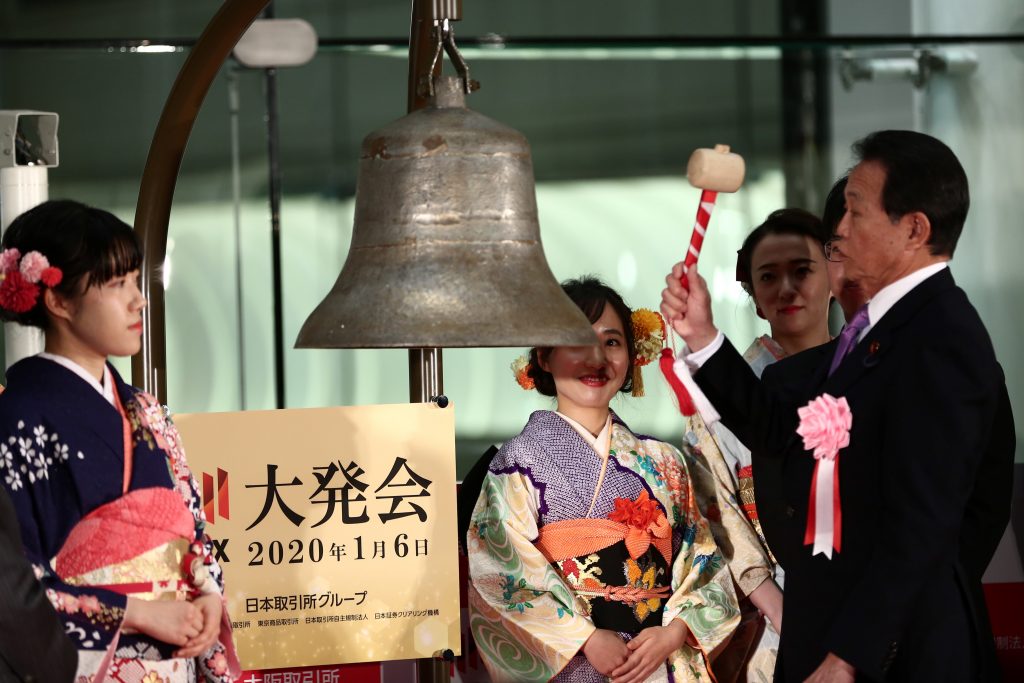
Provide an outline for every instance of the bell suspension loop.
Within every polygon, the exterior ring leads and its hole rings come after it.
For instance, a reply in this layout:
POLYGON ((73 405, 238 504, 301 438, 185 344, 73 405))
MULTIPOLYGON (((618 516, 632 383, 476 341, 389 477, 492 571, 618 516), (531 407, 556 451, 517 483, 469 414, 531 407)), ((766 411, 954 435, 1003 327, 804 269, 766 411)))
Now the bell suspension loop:
POLYGON ((462 90, 466 95, 480 88, 479 82, 471 79, 469 66, 456 45, 455 40, 454 27, 450 18, 444 17, 435 22, 431 34, 433 49, 429 70, 419 77, 419 94, 432 99, 435 95, 437 82, 441 74, 442 51, 448 55, 462 83, 462 90))

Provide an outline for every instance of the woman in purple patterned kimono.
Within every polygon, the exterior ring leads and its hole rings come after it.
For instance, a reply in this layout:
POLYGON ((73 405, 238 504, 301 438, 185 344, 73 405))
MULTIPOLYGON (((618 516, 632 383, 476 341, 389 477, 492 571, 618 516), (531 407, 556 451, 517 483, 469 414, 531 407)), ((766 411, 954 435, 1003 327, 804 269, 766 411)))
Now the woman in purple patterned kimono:
POLYGON ((78 681, 144 682, 233 681, 239 673, 222 594, 221 573, 211 555, 196 487, 186 464, 176 431, 156 399, 124 383, 107 360, 108 355, 130 356, 140 350, 141 312, 146 303, 137 286, 141 253, 132 229, 111 214, 70 201, 50 201, 16 218, 5 234, 0 259, 0 312, 4 319, 44 329, 45 352, 15 363, 7 372, 8 386, 0 397, 0 475, 18 515, 24 550, 70 637, 79 649, 78 681))
POLYGON ((532 349, 527 373, 538 391, 557 399, 557 411, 535 411, 521 434, 506 442, 492 461, 473 515, 467 541, 470 565, 470 627, 487 668, 495 681, 571 681, 575 682, 710 681, 713 660, 739 621, 738 601, 729 572, 696 499, 687 465, 678 449, 666 443, 633 433, 608 407, 619 391, 630 391, 636 354, 632 313, 616 292, 594 279, 567 282, 564 289, 590 319, 599 342, 593 346, 532 349))

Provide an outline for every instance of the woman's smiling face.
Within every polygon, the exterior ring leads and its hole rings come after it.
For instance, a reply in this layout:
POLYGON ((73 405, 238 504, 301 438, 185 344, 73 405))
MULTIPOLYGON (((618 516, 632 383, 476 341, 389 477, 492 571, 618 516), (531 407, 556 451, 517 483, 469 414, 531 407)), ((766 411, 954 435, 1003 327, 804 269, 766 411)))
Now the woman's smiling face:
POLYGON ((559 411, 571 417, 580 411, 596 408, 607 408, 611 400, 621 388, 626 379, 629 369, 629 357, 623 323, 613 308, 606 304, 601 316, 592 325, 599 340, 597 345, 577 347, 556 347, 539 360, 541 367, 552 375, 555 385, 559 411))

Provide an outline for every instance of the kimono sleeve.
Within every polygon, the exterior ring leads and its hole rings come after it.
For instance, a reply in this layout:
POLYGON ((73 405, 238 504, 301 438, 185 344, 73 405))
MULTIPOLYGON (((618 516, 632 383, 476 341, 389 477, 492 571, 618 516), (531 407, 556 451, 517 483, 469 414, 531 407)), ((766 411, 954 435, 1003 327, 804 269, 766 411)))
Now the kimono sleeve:
MULTIPOLYGON (((695 492, 693 476, 690 472, 686 505, 673 525, 682 528, 682 540, 674 556, 672 568, 672 594, 665 607, 664 623, 676 618, 683 620, 698 645, 706 664, 716 655, 719 648, 727 643, 740 620, 740 609, 729 567, 718 547, 710 525, 701 512, 695 492)), ((685 466, 683 455, 676 450, 681 465, 685 466)), ((675 661, 677 667, 687 663, 675 661)), ((688 648, 676 652, 686 654, 688 648)))
POLYGON ((78 514, 70 506, 77 496, 65 462, 69 456, 67 445, 62 443, 54 430, 42 420, 30 421, 19 420, 17 425, 3 426, 0 447, 0 476, 16 513, 24 552, 43 588, 48 599, 63 623, 65 632, 79 649, 102 650, 110 644, 122 626, 127 599, 124 595, 106 589, 76 586, 65 582, 51 569, 51 559, 56 555, 65 533, 66 520, 78 514))
POLYGON ((703 511, 708 521, 715 541, 742 595, 747 596, 773 574, 772 563, 765 551, 756 532, 743 512, 732 474, 720 443, 711 433, 700 415, 695 414, 686 418, 686 437, 683 444, 683 452, 689 471, 699 510, 703 511))
POLYGON ((568 664, 595 630, 593 623, 578 606, 573 592, 532 542, 538 537, 537 492, 527 475, 517 470, 499 474, 492 470, 486 477, 472 516, 468 535, 470 628, 485 663, 494 681, 548 681, 568 664))
POLYGON ((154 431, 159 429, 167 450, 176 487, 195 520, 195 540, 203 545, 203 560, 210 577, 205 585, 200 587, 201 593, 218 594, 221 599, 221 626, 218 641, 205 653, 197 658, 199 672, 203 680, 213 683, 227 683, 240 677, 241 669, 233 642, 231 623, 224 591, 223 572, 214 555, 212 541, 206 531, 206 521, 198 484, 187 464, 180 436, 165 406, 161 406, 164 422, 153 425, 154 431))
MULTIPOLYGON (((224 593, 223 571, 216 559, 211 538, 206 532, 207 521, 203 509, 199 485, 192 473, 185 458, 180 436, 169 415, 167 415, 164 436, 168 444, 173 444, 169 457, 172 462, 172 470, 176 479, 176 486, 190 512, 192 513, 195 523, 194 539, 203 545, 203 558, 210 574, 216 584, 216 592, 224 593)), ((211 586, 202 592, 214 592, 214 588, 211 586)))

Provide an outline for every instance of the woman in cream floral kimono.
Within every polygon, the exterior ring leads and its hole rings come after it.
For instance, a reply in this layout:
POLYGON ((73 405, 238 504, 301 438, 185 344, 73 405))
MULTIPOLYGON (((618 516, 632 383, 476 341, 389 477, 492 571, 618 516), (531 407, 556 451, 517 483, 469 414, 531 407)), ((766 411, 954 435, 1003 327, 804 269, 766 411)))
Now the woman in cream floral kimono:
MULTIPOLYGON (((761 487, 780 477, 776 463, 758 461, 756 473, 749 450, 719 421, 719 417, 678 359, 676 370, 694 399, 699 412, 686 419, 683 451, 695 465, 698 495, 711 494, 701 505, 717 505, 721 512, 712 526, 727 558, 740 594, 751 599, 742 603, 745 613, 741 624, 716 672, 720 683, 733 680, 759 682, 772 680, 781 629, 781 592, 785 574, 764 539, 755 493, 755 477, 761 487)), ((823 247, 829 233, 817 217, 800 209, 781 209, 774 212, 747 236, 737 256, 737 279, 755 303, 757 314, 768 322, 772 333, 755 339, 743 355, 758 377, 766 367, 784 357, 829 341, 828 315, 831 292, 823 247)))
POLYGON ((470 627, 487 668, 495 681, 644 681, 710 681, 715 659, 739 622, 738 600, 731 575, 695 495, 691 473, 678 449, 655 439, 635 434, 608 407, 616 393, 632 389, 637 336, 642 347, 664 331, 656 314, 638 311, 635 317, 616 292, 592 278, 567 282, 564 289, 590 319, 600 343, 591 347, 562 347, 531 350, 529 365, 522 369, 520 383, 557 398, 557 411, 535 411, 520 435, 506 442, 492 461, 472 517, 468 540, 470 568, 470 627))

